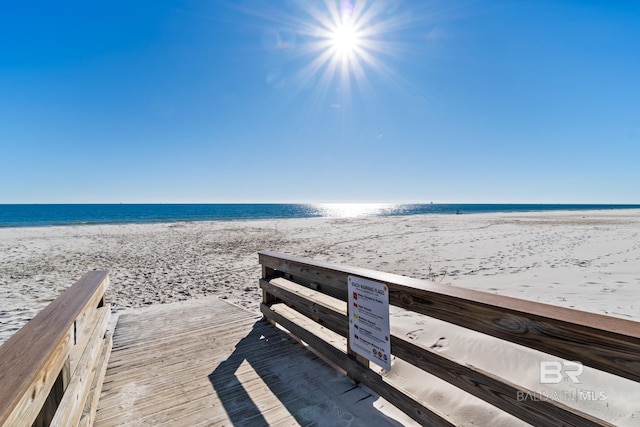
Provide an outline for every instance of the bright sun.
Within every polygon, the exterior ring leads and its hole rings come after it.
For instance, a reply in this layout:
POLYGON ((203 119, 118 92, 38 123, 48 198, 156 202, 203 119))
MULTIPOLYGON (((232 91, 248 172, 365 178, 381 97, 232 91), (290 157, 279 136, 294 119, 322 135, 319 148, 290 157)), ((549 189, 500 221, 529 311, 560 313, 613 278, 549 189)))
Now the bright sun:
POLYGON ((344 57, 350 55, 358 48, 359 42, 357 31, 350 24, 344 24, 334 29, 331 40, 336 53, 344 57))
MULTIPOLYGON (((274 67, 267 76, 267 82, 275 87, 292 84, 305 89, 312 88, 323 97, 331 95, 330 107, 339 109, 349 105, 352 88, 363 92, 371 88, 368 76, 372 72, 381 75, 394 76, 394 71, 381 60, 386 56, 395 55, 398 50, 390 35, 400 30, 410 22, 401 8, 398 0, 381 1, 377 0, 287 0, 295 9, 274 18, 269 17, 270 26, 275 24, 275 28, 269 28, 263 41, 269 50, 284 52, 301 67, 295 72, 287 73, 282 66, 274 67)), ((293 60, 286 66, 293 65, 293 60)))

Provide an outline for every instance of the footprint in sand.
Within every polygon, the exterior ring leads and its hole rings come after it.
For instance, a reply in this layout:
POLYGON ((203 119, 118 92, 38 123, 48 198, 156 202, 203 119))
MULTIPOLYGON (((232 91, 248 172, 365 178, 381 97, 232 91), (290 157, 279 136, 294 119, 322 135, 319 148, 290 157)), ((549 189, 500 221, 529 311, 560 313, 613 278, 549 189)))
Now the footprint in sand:
POLYGON ((425 330, 421 329, 416 329, 418 330, 411 331, 405 334, 410 339, 414 340, 425 330))
POLYGON ((429 347, 431 348, 440 351, 448 347, 448 340, 445 338, 447 337, 441 337, 431 346, 429 347))

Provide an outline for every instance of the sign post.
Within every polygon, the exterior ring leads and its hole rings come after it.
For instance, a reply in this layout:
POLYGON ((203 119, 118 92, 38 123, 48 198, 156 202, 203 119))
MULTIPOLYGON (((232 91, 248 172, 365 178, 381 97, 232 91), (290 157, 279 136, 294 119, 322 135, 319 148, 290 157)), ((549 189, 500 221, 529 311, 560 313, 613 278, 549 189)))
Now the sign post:
POLYGON ((389 295, 388 288, 385 284, 354 276, 348 276, 349 347, 355 353, 373 362, 389 371, 391 367, 389 312, 389 295))

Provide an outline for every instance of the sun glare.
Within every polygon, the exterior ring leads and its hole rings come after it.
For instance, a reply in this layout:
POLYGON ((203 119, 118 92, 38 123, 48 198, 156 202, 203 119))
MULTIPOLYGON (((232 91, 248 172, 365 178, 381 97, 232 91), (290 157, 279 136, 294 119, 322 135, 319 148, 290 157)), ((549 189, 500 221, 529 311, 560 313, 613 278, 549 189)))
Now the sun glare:
POLYGON ((343 24, 335 29, 332 35, 331 41, 335 50, 338 55, 344 56, 352 54, 358 46, 358 34, 354 28, 348 24, 343 24))
POLYGON ((274 53, 273 58, 284 58, 287 54, 288 60, 268 71, 267 82, 275 88, 281 88, 286 85, 297 86, 303 91, 313 88, 319 100, 326 97, 330 106, 340 110, 351 105, 353 91, 364 93, 371 89, 369 76, 376 73, 392 80, 395 76, 394 70, 386 64, 385 57, 393 56, 400 52, 392 34, 402 29, 409 22, 399 0, 384 2, 373 0, 290 0, 290 4, 295 5, 295 12, 270 19, 275 26, 264 33, 263 44, 267 50, 274 53), (296 72, 282 71, 296 63, 296 72))
POLYGON ((398 206, 393 204, 367 203, 324 203, 320 204, 316 204, 315 208, 320 212, 321 216, 335 218, 352 218, 383 215, 397 210, 398 206))

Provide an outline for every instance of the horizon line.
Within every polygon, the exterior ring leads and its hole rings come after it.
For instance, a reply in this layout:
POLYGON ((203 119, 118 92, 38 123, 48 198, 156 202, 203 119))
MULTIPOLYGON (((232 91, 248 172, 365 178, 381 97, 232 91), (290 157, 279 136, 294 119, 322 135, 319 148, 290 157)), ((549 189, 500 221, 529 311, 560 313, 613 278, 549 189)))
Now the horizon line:
POLYGON ((640 206, 640 203, 618 202, 507 202, 477 202, 429 201, 394 202, 386 201, 379 202, 365 201, 333 201, 329 202, 321 201, 316 202, 302 201, 293 202, 289 201, 250 202, 244 201, 209 202, 189 201, 191 202, 177 201, 154 201, 150 202, 34 202, 0 203, 0 206, 19 205, 346 205, 350 204, 367 205, 478 205, 566 205, 609 206, 613 205, 624 206, 640 206))

